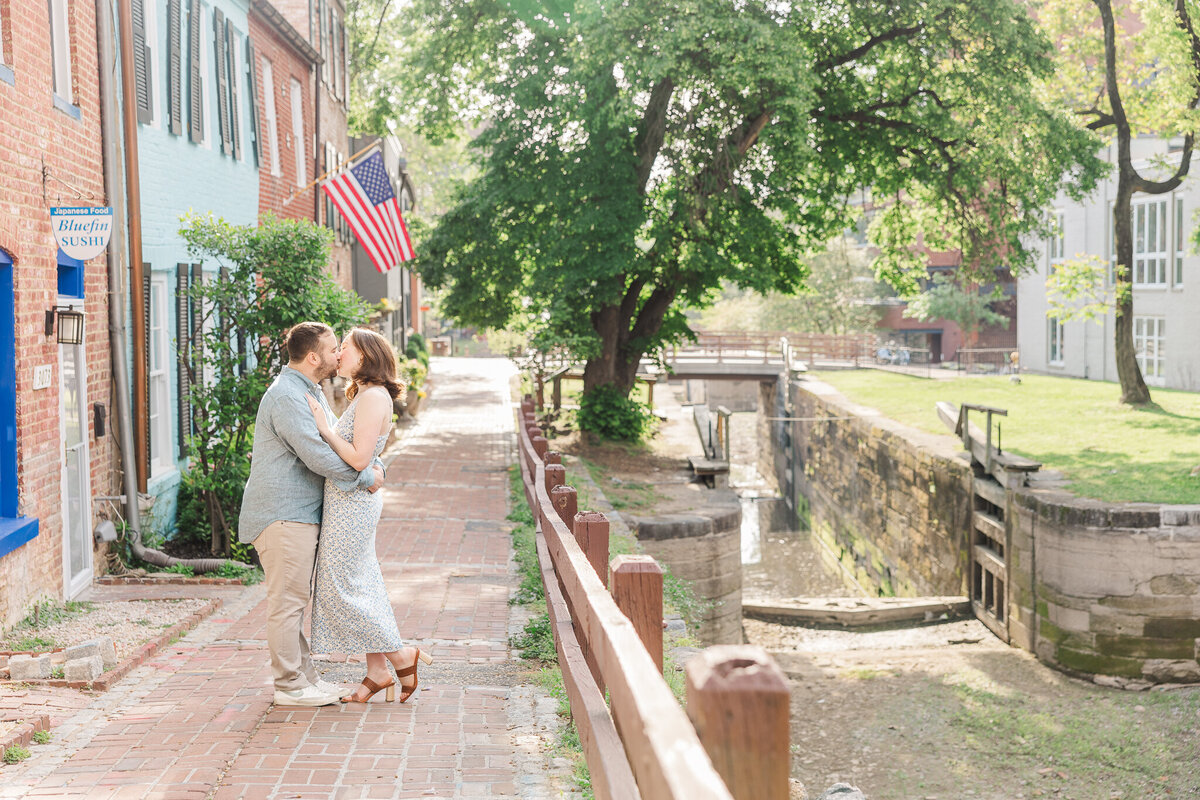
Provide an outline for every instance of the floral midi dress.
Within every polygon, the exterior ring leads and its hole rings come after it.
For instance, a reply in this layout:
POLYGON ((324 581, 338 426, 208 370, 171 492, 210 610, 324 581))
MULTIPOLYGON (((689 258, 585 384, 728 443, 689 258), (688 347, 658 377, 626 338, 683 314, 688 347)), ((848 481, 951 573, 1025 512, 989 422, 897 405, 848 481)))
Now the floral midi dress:
MULTIPOLYGON (((396 651, 404 646, 387 593, 375 550, 376 528, 382 512, 382 495, 359 487, 347 493, 336 487, 332 481, 326 481, 322 519, 315 569, 315 587, 313 600, 311 650, 317 653, 384 653, 396 651)), ((357 396, 334 426, 334 432, 348 442, 352 442, 357 396)), ((377 458, 386 443, 386 433, 378 438, 374 453, 377 458)))

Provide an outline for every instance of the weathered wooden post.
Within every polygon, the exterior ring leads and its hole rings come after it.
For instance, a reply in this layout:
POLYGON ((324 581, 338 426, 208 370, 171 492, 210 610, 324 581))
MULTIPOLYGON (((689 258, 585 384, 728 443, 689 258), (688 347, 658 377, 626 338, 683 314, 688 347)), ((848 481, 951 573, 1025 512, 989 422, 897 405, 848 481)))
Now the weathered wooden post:
POLYGON ((543 455, 543 463, 547 465, 554 464, 561 464, 561 452, 549 450, 543 455))
POLYGON ((554 376, 552 380, 552 406, 555 411, 560 410, 562 405, 562 382, 564 375, 562 371, 558 371, 554 376))
POLYGON ((612 580, 611 593, 618 607, 631 621, 643 644, 661 673, 663 669, 663 571, 654 558, 647 555, 622 554, 611 560, 612 580))
POLYGON ((540 459, 548 450, 548 442, 546 438, 541 435, 541 430, 535 427, 530 429, 530 440, 535 452, 540 459))
POLYGON ((571 530, 573 520, 577 512, 577 494, 575 488, 560 484, 549 491, 552 503, 567 529, 571 530))
POLYGON ((565 467, 559 464, 546 464, 544 469, 545 485, 545 489, 548 495, 553 496, 553 492, 554 488, 565 484, 565 467))
POLYGON ((539 412, 544 409, 544 372, 540 367, 535 373, 536 408, 539 412))
POLYGON ((742 645, 711 646, 691 659, 685 667, 687 712, 713 764, 735 800, 787 800, 789 793, 790 754, 789 749, 789 689, 783 673, 761 647, 742 645))
POLYGON ((644 379, 647 385, 647 404, 652 412, 654 405, 654 391, 657 380, 657 376, 649 376, 644 379))
POLYGON ((573 532, 577 541, 606 589, 609 584, 608 572, 609 550, 609 523, 606 517, 598 512, 580 512, 573 518, 573 532))

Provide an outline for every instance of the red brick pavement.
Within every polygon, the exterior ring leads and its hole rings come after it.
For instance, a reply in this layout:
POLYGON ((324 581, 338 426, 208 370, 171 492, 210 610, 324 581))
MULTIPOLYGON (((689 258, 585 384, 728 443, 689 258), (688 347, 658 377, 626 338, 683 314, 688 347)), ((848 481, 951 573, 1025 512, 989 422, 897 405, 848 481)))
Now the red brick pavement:
MULTIPOLYGON (((177 798, 538 797, 537 782, 519 774, 509 706, 512 686, 459 680, 437 681, 439 667, 450 671, 505 664, 509 659, 510 544, 503 520, 507 510, 507 466, 512 459, 511 410, 507 394, 507 368, 498 362, 447 360, 436 371, 439 393, 390 466, 384 514, 378 533, 378 552, 402 632, 435 653, 437 663, 424 674, 421 690, 406 704, 377 702, 311 709, 273 708, 260 586, 243 590, 237 615, 220 608, 209 621, 127 678, 131 702, 109 711, 94 735, 43 775, 30 767, 18 792, 0 788, 0 797, 177 798), (152 687, 139 697, 137 681, 152 687)), ((340 669, 357 676, 360 667, 344 664, 340 669)))

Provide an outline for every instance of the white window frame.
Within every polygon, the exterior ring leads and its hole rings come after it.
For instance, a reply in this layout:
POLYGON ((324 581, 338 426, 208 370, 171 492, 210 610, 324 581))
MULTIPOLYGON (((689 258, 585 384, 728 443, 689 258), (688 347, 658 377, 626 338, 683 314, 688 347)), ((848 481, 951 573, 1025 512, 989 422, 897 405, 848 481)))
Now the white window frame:
MULTIPOLYGON (((169 107, 165 99, 165 91, 163 97, 156 96, 156 77, 163 71, 158 68, 156 58, 160 51, 158 25, 158 3, 154 0, 145 0, 143 4, 143 20, 145 47, 148 51, 146 55, 147 69, 147 94, 151 98, 150 107, 151 120, 149 124, 154 128, 161 128, 161 119, 164 115, 158 112, 169 107)), ((161 85, 165 87, 165 81, 161 85)))
POLYGON ((68 9, 68 0, 49 0, 49 4, 52 59, 52 84, 54 93, 60 98, 70 104, 74 104, 72 77, 71 48, 68 9))
POLYGON ((272 62, 265 56, 262 60, 262 71, 264 106, 267 128, 267 140, 271 174, 277 178, 282 175, 280 160, 278 127, 276 113, 276 101, 272 62))
POLYGON ((148 412, 151 437, 151 475, 156 476, 174 469, 174 441, 172 435, 172 415, 169 367, 171 362, 168 317, 168 301, 169 295, 167 279, 164 274, 156 273, 151 275, 148 339, 150 369, 148 374, 150 397, 148 412))
POLYGON ((1165 346, 1165 317, 1151 316, 1134 316, 1134 344, 1137 361, 1145 381, 1148 385, 1163 386, 1165 382, 1165 365, 1166 361, 1165 346))
POLYGON ((1170 256, 1168 244, 1169 236, 1168 198, 1153 196, 1147 199, 1133 203, 1131 210, 1132 215, 1133 261, 1133 286, 1140 288, 1166 287, 1170 256))
POLYGON ((211 87, 218 86, 214 75, 210 78, 210 61, 208 41, 212 30, 210 11, 206 3, 200 3, 200 44, 199 51, 200 55, 201 107, 201 116, 204 123, 201 127, 201 146, 211 149, 213 140, 212 133, 210 129, 214 123, 219 125, 219 120, 214 120, 211 110, 211 100, 210 95, 211 87))
POLYGON ((1184 210, 1184 199, 1182 195, 1174 195, 1174 201, 1175 249, 1172 279, 1172 286, 1179 287, 1184 286, 1183 265, 1186 249, 1186 238, 1185 234, 1186 228, 1184 210))
POLYGON ((1055 266, 1063 261, 1065 257, 1065 211, 1056 208, 1053 212, 1053 228, 1048 241, 1048 261, 1051 274, 1055 266))
POLYGON ((1048 363, 1053 366, 1062 366, 1064 362, 1064 323, 1056 317, 1047 317, 1047 355, 1048 363))
POLYGON ((295 180, 297 187, 302 187, 307 183, 306 162, 307 157, 305 144, 304 123, 303 87, 295 77, 290 77, 290 91, 291 117, 294 146, 295 167, 296 171, 295 180))

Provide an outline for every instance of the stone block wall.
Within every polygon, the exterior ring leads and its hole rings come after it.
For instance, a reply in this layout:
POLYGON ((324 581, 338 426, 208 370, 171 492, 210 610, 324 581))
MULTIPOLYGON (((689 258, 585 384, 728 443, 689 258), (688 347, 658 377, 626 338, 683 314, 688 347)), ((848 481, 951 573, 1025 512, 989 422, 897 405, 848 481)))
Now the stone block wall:
POLYGON ((1012 643, 1036 653, 1040 659, 1072 671, 1162 682, 1200 681, 1200 506, 1159 506, 1144 504, 1109 504, 1079 498, 1057 489, 1025 488, 1009 494, 1008 520, 1011 542, 1009 631, 1012 643))
POLYGON ((774 410, 775 423, 759 426, 770 434, 760 440, 761 470, 773 472, 786 497, 789 489, 800 527, 810 527, 826 556, 840 564, 865 591, 882 596, 961 595, 966 593, 967 532, 970 518, 970 464, 956 452, 954 441, 913 430, 880 416, 876 411, 854 404, 826 384, 808 379, 791 382, 786 388, 790 401, 786 406, 777 387, 764 386, 761 408, 774 410), (789 436, 793 444, 790 470, 782 443, 789 436))
POLYGON ((690 513, 652 517, 627 517, 645 552, 667 566, 675 577, 690 582, 697 599, 706 605, 699 619, 698 637, 705 644, 742 644, 742 572, 740 542, 741 510, 734 500, 735 505, 721 505, 690 513))

